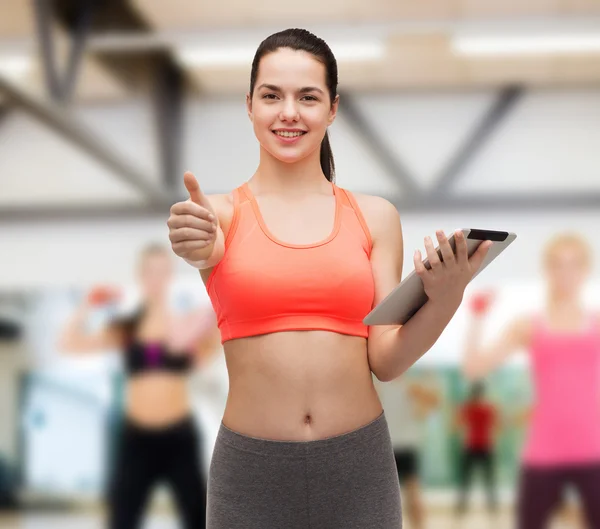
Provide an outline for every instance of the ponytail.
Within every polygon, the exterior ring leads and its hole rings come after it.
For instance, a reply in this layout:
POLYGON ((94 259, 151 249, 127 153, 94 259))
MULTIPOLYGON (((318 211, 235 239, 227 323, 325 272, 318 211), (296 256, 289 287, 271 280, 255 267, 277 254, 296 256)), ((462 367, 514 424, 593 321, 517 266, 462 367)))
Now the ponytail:
POLYGON ((320 152, 320 163, 322 170, 326 177, 329 182, 334 182, 335 178, 335 167, 333 155, 331 147, 329 140, 328 132, 327 131, 321 143, 320 152))

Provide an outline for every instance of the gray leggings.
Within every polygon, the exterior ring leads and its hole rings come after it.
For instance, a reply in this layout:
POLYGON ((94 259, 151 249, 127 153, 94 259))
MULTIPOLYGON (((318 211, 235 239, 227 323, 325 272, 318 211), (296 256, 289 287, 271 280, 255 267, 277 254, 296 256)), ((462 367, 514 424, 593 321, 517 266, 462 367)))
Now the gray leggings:
POLYGON ((399 482, 387 423, 383 412, 376 420, 352 432, 321 440, 309 441, 279 441, 259 439, 239 434, 221 425, 213 452, 208 481, 207 529, 398 529, 402 528, 399 482))

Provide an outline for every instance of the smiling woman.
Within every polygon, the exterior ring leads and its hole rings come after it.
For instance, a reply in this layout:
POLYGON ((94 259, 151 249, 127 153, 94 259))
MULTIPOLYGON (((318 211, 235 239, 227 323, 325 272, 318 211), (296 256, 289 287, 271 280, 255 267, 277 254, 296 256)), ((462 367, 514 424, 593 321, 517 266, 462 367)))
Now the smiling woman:
POLYGON ((417 263, 431 301, 404 327, 367 328, 362 318, 400 282, 402 268, 402 234, 397 209, 378 196, 356 195, 334 184, 335 168, 327 131, 336 118, 338 72, 335 58, 326 42, 303 29, 289 29, 270 36, 261 43, 252 62, 250 88, 246 98, 247 112, 260 146, 260 162, 253 176, 229 195, 204 196, 193 173, 183 175, 191 199, 173 205, 168 222, 173 251, 199 270, 216 312, 227 362, 230 383, 226 409, 214 449, 209 474, 207 520, 209 529, 305 529, 309 527, 333 529, 397 529, 402 526, 398 476, 387 423, 371 374, 386 382, 397 377, 432 346, 458 307, 463 291, 486 253, 484 244, 471 262, 467 259, 466 241, 458 237, 456 261, 444 233, 437 234, 445 259, 441 264, 429 238, 425 243, 434 271, 427 271, 417 263))
POLYGON ((339 98, 337 94, 338 74, 335 57, 325 42, 300 30, 291 30, 274 35, 263 41, 256 52, 251 71, 250 90, 247 99, 248 114, 254 125, 254 131, 262 146, 274 157, 292 162, 309 152, 313 152, 320 144, 320 156, 321 168, 327 180, 334 181, 335 166, 326 128, 332 124, 335 118, 339 98), (276 141, 260 141, 268 137, 268 131, 274 135, 276 141), (277 149, 282 145, 295 145, 296 149, 277 149), (307 85, 297 85, 301 78, 307 85))

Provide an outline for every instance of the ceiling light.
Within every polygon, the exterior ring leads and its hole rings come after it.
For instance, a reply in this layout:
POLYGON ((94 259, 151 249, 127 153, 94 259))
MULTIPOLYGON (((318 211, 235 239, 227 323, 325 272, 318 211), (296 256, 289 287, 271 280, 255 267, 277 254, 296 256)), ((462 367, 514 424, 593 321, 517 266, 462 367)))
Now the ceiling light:
POLYGON ((14 79, 19 79, 28 74, 31 68, 31 62, 28 56, 0 56, 0 75, 14 79))
MULTIPOLYGON (((182 64, 193 67, 221 67, 250 65, 256 51, 255 46, 220 47, 190 46, 178 49, 175 53, 182 64)), ((383 58, 385 53, 384 43, 373 41, 367 42, 331 43, 330 46, 337 60, 341 62, 376 60, 383 58)))
POLYGON ((249 47, 221 48, 197 47, 189 47, 177 51, 177 57, 184 65, 196 67, 227 66, 232 66, 250 64, 253 58, 255 50, 249 47))
POLYGON ((483 56, 504 55, 551 54, 565 54, 600 53, 600 32, 595 34, 565 35, 534 35, 520 36, 516 35, 496 36, 482 35, 458 36, 453 39, 452 46, 454 52, 463 55, 483 56))

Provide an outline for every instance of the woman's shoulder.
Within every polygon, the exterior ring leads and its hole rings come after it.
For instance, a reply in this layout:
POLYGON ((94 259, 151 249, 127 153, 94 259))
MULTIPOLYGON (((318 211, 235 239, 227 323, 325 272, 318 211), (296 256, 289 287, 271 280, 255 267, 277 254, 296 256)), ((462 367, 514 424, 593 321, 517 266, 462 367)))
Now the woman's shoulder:
POLYGON ((246 183, 243 183, 227 193, 222 193, 210 194, 206 195, 215 209, 217 209, 220 216, 222 212, 225 214, 232 214, 234 209, 235 201, 235 194, 240 192, 246 183))
POLYGON ((209 200, 213 206, 217 209, 222 208, 226 209, 229 207, 233 207, 233 191, 229 193, 216 194, 212 194, 206 195, 209 200))
POLYGON ((380 196, 351 192, 372 234, 384 233, 390 229, 400 225, 399 212, 392 202, 380 196))
POLYGON ((396 207, 388 200, 380 196, 367 194, 351 191, 347 189, 345 191, 351 193, 360 207, 363 209, 373 210, 374 211, 383 209, 392 210, 397 213, 396 207))
POLYGON ((544 327, 544 318, 543 314, 533 311, 535 312, 523 313, 515 315, 508 325, 506 331, 511 337, 513 342, 523 347, 529 347, 533 341, 534 337, 538 331, 544 327))
POLYGON ((234 212, 234 204, 233 191, 229 193, 217 194, 210 194, 206 196, 216 212, 220 225, 229 226, 234 212))

